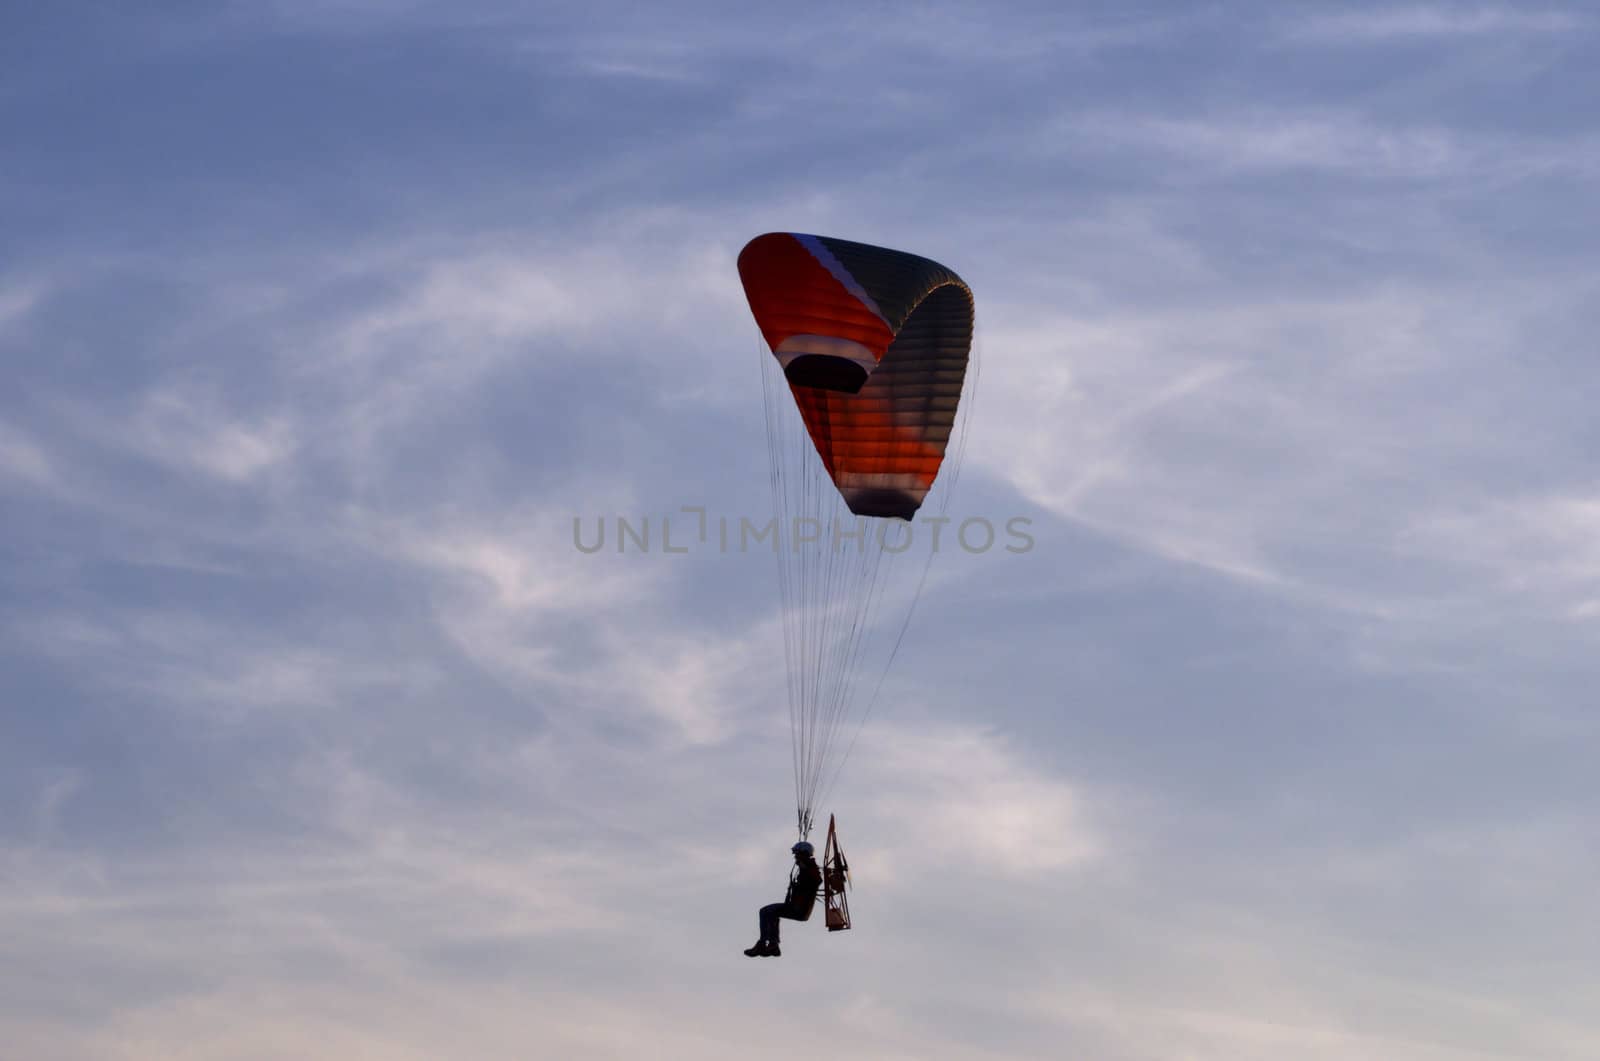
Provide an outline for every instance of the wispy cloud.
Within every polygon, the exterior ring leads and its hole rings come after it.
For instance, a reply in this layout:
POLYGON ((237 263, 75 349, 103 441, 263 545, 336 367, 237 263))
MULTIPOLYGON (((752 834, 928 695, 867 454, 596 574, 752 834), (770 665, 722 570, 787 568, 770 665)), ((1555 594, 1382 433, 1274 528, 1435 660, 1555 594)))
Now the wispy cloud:
POLYGON ((33 280, 16 281, 12 280, 0 285, 0 329, 11 327, 20 322, 44 299, 47 289, 43 281, 33 280))
POLYGON ((903 722, 891 725, 882 722, 862 736, 853 769, 863 777, 856 786, 882 792, 865 827, 882 833, 872 857, 879 866, 874 879, 900 888, 915 887, 913 881, 949 871, 948 852, 962 850, 986 879, 1065 872, 1101 857, 1104 844, 1083 797, 1069 782, 1031 764, 998 733, 947 724, 924 726, 903 722))
MULTIPOLYGON (((1375 121, 1347 113, 1310 114, 1300 109, 1292 113, 1255 112, 1219 117, 1161 117, 1133 114, 1103 114, 1072 117, 1061 124, 1058 141, 1082 151, 1135 150, 1171 156, 1215 174, 1336 174, 1363 180, 1439 181, 1486 185, 1550 174, 1585 178, 1600 168, 1600 154, 1592 137, 1541 138, 1490 133, 1467 134, 1448 127, 1407 126, 1375 121)), ((1192 179, 1193 174, 1184 172, 1173 179, 1192 179)))
POLYGON ((1298 17, 1285 28, 1286 37, 1350 44, 1366 44, 1434 38, 1453 38, 1526 34, 1565 34, 1589 28, 1591 20, 1583 14, 1557 8, 1541 10, 1510 6, 1420 5, 1403 6, 1383 11, 1318 12, 1298 17))
POLYGON ((52 478, 50 460, 42 449, 22 432, 0 424, 0 470, 12 478, 39 485, 47 484, 52 478))

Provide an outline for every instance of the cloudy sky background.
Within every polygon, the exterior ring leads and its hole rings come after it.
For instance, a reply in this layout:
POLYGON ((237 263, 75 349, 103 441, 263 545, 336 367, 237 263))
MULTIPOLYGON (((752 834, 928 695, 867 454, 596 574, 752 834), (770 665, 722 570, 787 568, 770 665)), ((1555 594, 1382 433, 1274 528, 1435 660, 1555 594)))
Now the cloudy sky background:
POLYGON ((1600 21, 1583 6, 1020 5, 827 6, 784 17, 733 4, 280 3, 7 6, 0 25, 0 1040, 16 1058, 727 1058, 868 1057, 1447 1061, 1600 1057, 1596 683, 1600 676, 1600 271, 1595 267, 1600 21), (776 584, 770 556, 577 554, 572 516, 768 511, 759 370, 733 258, 748 237, 780 228, 912 249, 956 268, 976 291, 985 370, 954 513, 1033 518, 1032 554, 940 557, 916 624, 835 797, 856 871, 856 931, 791 930, 782 961, 747 961, 756 907, 781 895, 792 816, 776 584))

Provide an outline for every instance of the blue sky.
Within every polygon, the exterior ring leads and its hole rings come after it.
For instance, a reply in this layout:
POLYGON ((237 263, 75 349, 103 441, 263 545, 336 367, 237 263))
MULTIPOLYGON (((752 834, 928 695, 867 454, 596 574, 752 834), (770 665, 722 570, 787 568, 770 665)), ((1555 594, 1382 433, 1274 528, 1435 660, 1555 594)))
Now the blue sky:
POLYGON ((822 5, 788 16, 731 4, 291 3, 12 6, 0 23, 0 806, 0 1041, 24 1058, 799 1058, 826 1041, 839 1057, 1146 1061, 1574 1059, 1600 1057, 1596 687, 1600 592, 1597 16, 1582 5, 822 5), (766 230, 815 232, 916 251, 954 267, 975 290, 984 370, 954 512, 1029 516, 1038 547, 1024 556, 941 554, 910 635, 834 798, 856 871, 855 931, 793 930, 781 961, 748 962, 756 907, 780 895, 793 823, 782 653, 770 556, 578 554, 571 517, 768 510, 760 373, 734 256, 766 230))

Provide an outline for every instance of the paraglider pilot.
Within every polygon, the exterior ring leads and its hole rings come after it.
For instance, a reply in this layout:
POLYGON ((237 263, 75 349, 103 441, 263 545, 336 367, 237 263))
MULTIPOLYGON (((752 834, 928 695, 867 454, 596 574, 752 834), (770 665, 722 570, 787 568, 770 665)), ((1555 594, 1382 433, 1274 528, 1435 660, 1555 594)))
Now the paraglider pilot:
POLYGON ((809 919, 822 883, 822 873, 815 859, 813 846, 802 839, 791 848, 795 861, 785 901, 765 906, 759 912, 760 938, 756 944, 743 952, 752 957, 780 957, 779 938, 779 919, 805 921, 809 919))

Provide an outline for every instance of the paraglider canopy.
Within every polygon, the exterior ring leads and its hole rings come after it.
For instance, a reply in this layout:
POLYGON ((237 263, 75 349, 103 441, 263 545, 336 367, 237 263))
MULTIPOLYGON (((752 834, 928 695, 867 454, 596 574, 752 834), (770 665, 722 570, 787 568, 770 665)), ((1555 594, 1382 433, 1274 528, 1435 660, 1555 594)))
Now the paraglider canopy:
POLYGON ((755 320, 784 373, 821 461, 853 514, 910 520, 922 503, 940 469, 955 420, 972 341, 974 311, 971 291, 956 273, 927 258, 840 239, 791 233, 767 233, 749 242, 739 256, 740 274, 755 320))

